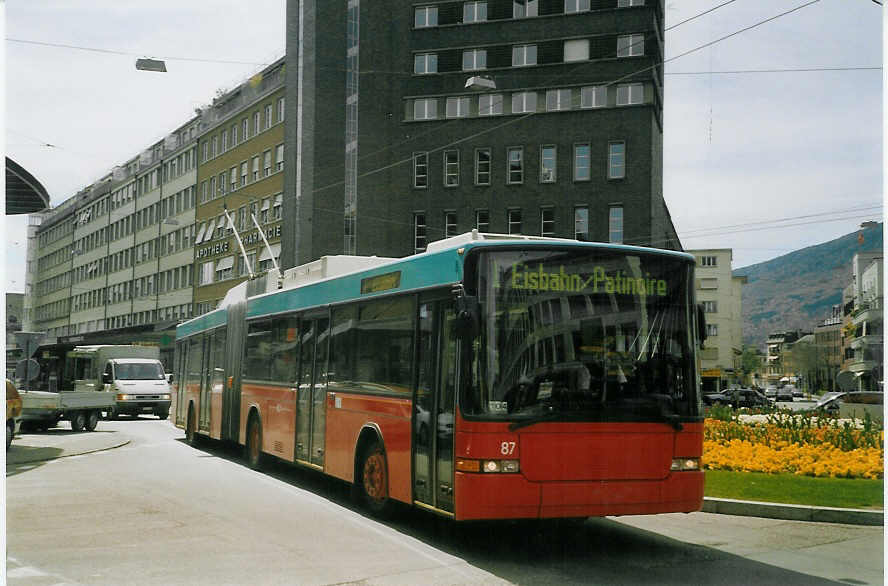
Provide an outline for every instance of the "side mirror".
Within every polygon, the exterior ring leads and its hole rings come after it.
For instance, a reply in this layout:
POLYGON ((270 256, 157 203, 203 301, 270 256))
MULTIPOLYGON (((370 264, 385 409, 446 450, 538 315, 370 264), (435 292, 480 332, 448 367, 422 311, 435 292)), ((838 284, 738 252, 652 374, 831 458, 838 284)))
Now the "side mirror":
POLYGON ((170 373, 166 374, 166 379, 169 384, 172 384, 174 375, 172 374, 174 373, 170 373))
POLYGON ((698 337, 700 348, 704 348, 704 343, 707 337, 707 331, 705 315, 704 309, 702 304, 697 304, 697 315, 698 337))
POLYGON ((105 384, 111 384, 113 381, 111 374, 107 373, 103 373, 102 376, 102 383, 105 384))
POLYGON ((465 295, 465 290, 462 285, 458 285, 453 288, 455 299, 456 319, 454 325, 457 335, 475 337, 480 330, 480 306, 477 297, 465 295))

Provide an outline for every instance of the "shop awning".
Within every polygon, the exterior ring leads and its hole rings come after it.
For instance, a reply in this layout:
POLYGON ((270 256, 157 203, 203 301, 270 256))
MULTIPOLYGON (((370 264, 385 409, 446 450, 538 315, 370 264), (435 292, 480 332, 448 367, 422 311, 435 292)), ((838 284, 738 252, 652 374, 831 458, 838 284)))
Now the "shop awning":
MULTIPOLYGON (((259 261, 266 261, 271 259, 271 254, 269 254, 269 248, 265 247, 263 250, 259 258, 259 261)), ((279 258, 281 248, 280 244, 269 245, 273 253, 275 258, 279 258)))
POLYGON ((229 269, 233 267, 234 258, 233 256, 229 256, 223 258, 219 260, 216 266, 216 271, 229 269))

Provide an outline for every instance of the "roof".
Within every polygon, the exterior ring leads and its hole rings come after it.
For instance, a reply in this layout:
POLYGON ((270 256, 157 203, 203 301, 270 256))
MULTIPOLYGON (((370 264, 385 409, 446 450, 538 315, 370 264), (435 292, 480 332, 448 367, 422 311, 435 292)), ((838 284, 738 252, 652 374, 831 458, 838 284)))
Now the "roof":
POLYGON ((6 203, 5 214, 10 215, 27 214, 42 211, 49 207, 50 198, 46 190, 41 183, 26 170, 7 156, 6 161, 6 186, 5 193, 6 203))

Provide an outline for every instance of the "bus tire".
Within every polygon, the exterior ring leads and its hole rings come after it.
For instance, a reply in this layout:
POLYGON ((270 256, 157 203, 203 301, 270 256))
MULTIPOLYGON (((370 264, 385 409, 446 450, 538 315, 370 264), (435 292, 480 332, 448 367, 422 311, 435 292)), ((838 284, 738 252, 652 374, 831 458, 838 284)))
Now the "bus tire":
POLYGON ((85 427, 86 431, 91 432, 96 429, 99 418, 100 412, 97 410, 90 410, 86 416, 85 421, 85 427))
POLYGON ((84 428, 86 424, 86 416, 84 411, 76 411, 70 415, 70 420, 72 431, 77 432, 81 432, 84 428))
POLYGON ((262 427, 258 417, 254 415, 250 417, 246 433, 245 454, 245 458, 249 467, 254 470, 258 470, 263 466, 262 437, 262 427))
POLYGON ((362 503, 373 515, 382 517, 388 515, 391 510, 391 500, 388 493, 389 479, 386 456, 382 444, 378 439, 366 445, 361 454, 358 468, 359 476, 356 480, 356 486, 359 497, 362 503))
POLYGON ((196 446, 198 441, 198 436, 196 432, 196 414, 192 404, 189 404, 185 433, 187 443, 192 446, 196 446))

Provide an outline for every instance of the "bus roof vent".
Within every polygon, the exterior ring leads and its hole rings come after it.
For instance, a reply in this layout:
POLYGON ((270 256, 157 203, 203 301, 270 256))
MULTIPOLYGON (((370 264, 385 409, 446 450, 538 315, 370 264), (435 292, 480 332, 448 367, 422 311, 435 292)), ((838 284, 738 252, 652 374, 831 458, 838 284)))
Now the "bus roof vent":
POLYGON ((398 259, 393 258, 370 256, 372 257, 341 255, 324 256, 319 259, 284 271, 283 288, 288 289, 329 278, 356 272, 389 263, 398 259))
POLYGON ((475 228, 472 231, 440 240, 431 242, 427 245, 426 252, 437 252, 465 245, 472 242, 485 241, 502 241, 506 240, 515 241, 544 240, 553 240, 553 238, 537 236, 531 236, 516 234, 480 233, 475 228))

